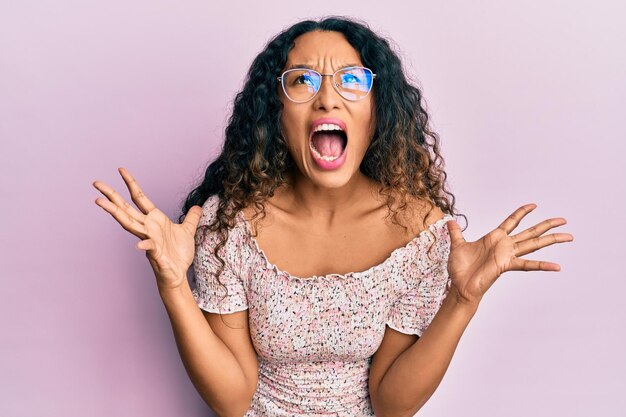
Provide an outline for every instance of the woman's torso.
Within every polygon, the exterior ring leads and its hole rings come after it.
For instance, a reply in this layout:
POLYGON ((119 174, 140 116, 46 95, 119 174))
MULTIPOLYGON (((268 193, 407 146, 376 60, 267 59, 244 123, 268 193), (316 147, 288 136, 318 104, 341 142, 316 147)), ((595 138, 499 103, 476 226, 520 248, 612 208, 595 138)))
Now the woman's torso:
MULTIPOLYGON (((250 221, 254 212, 245 209, 239 213, 236 227, 232 230, 223 252, 235 275, 230 275, 229 291, 237 301, 237 311, 244 306, 248 308, 250 335, 259 360, 259 380, 252 404, 245 416, 254 417, 270 415, 283 417, 332 415, 344 417, 373 416, 368 393, 368 381, 371 358, 381 344, 386 325, 414 334, 424 328, 425 317, 433 316, 430 311, 420 312, 419 303, 412 299, 412 289, 423 277, 425 288, 431 287, 439 260, 445 258, 447 236, 443 220, 427 220, 428 231, 414 231, 423 222, 418 213, 404 218, 412 220, 407 231, 385 218, 388 209, 383 201, 366 200, 335 222, 336 228, 322 228, 291 210, 282 209, 285 200, 271 199, 266 202, 266 218, 260 221, 254 237, 250 221), (438 242, 432 257, 424 255, 436 238, 438 242)), ((211 303, 199 302, 203 308, 214 308, 221 303, 215 300, 214 287, 205 285, 196 296, 210 298, 211 303)), ((205 204, 205 222, 214 217, 217 199, 214 195, 205 204)), ((213 258, 209 251, 204 252, 197 261, 198 267, 213 258)), ((225 301, 227 311, 235 311, 230 301, 225 301)), ((437 216, 437 208, 430 212, 437 216)))

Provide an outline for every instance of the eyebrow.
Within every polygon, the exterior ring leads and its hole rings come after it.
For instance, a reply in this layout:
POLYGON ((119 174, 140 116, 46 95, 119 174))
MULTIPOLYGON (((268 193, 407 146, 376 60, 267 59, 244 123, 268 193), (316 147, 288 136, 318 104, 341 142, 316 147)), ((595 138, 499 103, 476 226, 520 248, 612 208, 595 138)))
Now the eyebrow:
MULTIPOLYGON (((296 69, 297 68, 301 68, 314 70, 316 69, 311 66, 306 64, 291 64, 286 70, 296 69)), ((352 64, 341 65, 337 68, 339 69, 351 67, 355 67, 362 66, 361 64, 351 63, 352 64)))

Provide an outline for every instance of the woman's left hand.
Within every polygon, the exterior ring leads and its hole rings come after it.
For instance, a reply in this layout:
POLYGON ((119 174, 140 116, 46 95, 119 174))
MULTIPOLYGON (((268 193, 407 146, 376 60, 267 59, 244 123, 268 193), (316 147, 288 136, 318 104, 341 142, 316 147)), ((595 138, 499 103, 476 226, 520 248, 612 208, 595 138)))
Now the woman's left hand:
POLYGON ((566 224, 566 220, 562 218, 554 218, 545 220, 517 234, 509 236, 525 216, 537 207, 535 204, 528 204, 521 207, 514 212, 495 229, 475 242, 465 242, 460 227, 454 220, 447 223, 451 241, 450 253, 448 261, 448 272, 451 279, 451 286, 450 291, 454 293, 459 301, 476 307, 484 294, 503 272, 515 270, 524 271, 560 271, 560 265, 551 262, 523 259, 519 257, 553 244, 573 241, 573 236, 568 233, 554 233, 542 236, 547 231, 555 227, 566 224))

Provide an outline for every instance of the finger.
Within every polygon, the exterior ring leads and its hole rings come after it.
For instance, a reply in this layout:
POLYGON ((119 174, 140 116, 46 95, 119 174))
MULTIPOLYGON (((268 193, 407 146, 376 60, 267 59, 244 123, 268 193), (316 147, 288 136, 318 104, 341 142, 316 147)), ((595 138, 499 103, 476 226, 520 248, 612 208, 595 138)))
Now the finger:
POLYGON ((555 233, 544 236, 534 238, 523 241, 515 244, 514 251, 515 256, 522 256, 535 251, 544 247, 557 243, 561 243, 566 242, 573 241, 573 236, 568 233, 555 233))
POLYGON ((551 218, 553 219, 548 219, 541 222, 515 235, 510 236, 514 242, 521 242, 533 238, 540 236, 549 230, 555 227, 561 226, 567 223, 564 218, 551 218))
POLYGON ((147 214, 155 208, 155 206, 145 195, 132 175, 124 168, 119 168, 118 170, 120 173, 130 192, 131 198, 132 200, 143 213, 147 214))
POLYGON ((507 270, 511 271, 515 270, 520 271, 560 271, 560 265, 555 263, 543 261, 521 259, 516 257, 511 263, 510 267, 507 270))
POLYGON ((144 219, 144 215, 131 206, 123 197, 112 188, 106 184, 100 181, 94 181, 93 186, 97 189, 108 198, 111 202, 117 206, 131 217, 136 221, 143 224, 144 219))
POLYGON ((147 237, 145 225, 139 222, 118 206, 110 201, 103 198, 98 198, 95 202, 106 211, 113 216, 124 229, 136 236, 143 239, 147 237))
POLYGON ((138 250, 143 250, 146 252, 146 256, 147 256, 153 260, 158 258, 158 254, 159 250, 155 243, 152 239, 146 239, 140 241, 135 245, 138 250))
POLYGON ((507 235, 511 233, 519 224, 523 217, 532 211, 537 207, 535 203, 531 203, 523 206, 514 211, 509 217, 498 226, 498 228, 506 232, 507 235))
POLYGON ((146 240, 141 240, 135 245, 138 250, 143 250, 145 251, 150 250, 154 250, 155 246, 154 247, 154 242, 150 239, 144 239, 146 240))
POLYGON ((194 233, 197 228, 202 212, 202 207, 196 205, 191 207, 188 211, 183 221, 183 227, 187 229, 188 231, 194 233))
POLYGON ((452 220, 447 222, 447 225, 450 236, 451 241, 451 245, 457 246, 466 242, 462 234, 461 228, 456 221, 452 220))
POLYGON ((141 240, 135 245, 138 250, 143 250, 148 252, 152 252, 156 251, 156 246, 153 240, 151 239, 144 239, 146 240, 141 240))

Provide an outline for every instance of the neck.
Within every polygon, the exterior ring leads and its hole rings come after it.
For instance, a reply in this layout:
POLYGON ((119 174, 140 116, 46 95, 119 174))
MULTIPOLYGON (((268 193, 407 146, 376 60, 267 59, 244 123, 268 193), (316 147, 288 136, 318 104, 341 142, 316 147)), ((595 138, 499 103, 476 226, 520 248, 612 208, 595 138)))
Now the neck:
POLYGON ((333 218, 343 217, 352 213, 367 201, 374 190, 375 182, 359 171, 344 185, 337 188, 331 188, 321 187, 313 183, 298 172, 288 174, 287 189, 290 194, 288 198, 291 209, 296 210, 304 216, 320 218, 323 223, 331 223, 333 218))

